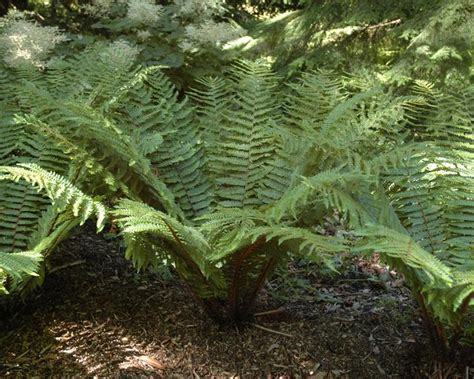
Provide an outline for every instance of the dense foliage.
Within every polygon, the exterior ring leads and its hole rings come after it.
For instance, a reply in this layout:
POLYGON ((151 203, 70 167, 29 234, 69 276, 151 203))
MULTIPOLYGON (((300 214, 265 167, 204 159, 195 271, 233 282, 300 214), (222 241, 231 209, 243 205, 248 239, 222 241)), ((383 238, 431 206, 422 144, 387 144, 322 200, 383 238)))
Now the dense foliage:
POLYGON ((369 3, 365 1, 340 0, 308 2, 305 9, 282 14, 258 24, 251 34, 254 39, 245 48, 258 55, 265 54, 271 56, 277 69, 290 75, 297 74, 300 69, 323 67, 351 72, 363 70, 377 73, 387 82, 399 85, 405 84, 416 78, 457 86, 469 79, 473 73, 473 63, 474 31, 473 16, 474 8, 471 1, 458 0, 414 1, 374 1, 369 3))
POLYGON ((474 136, 473 132, 474 118, 474 88, 471 84, 455 93, 442 93, 425 82, 420 82, 415 89, 424 99, 416 113, 421 117, 415 121, 412 127, 416 132, 415 137, 425 148, 403 160, 403 164, 384 173, 383 178, 383 189, 374 198, 374 224, 359 232, 364 238, 362 249, 381 253, 391 265, 404 275, 422 309, 423 317, 429 328, 434 345, 442 353, 456 346, 463 334, 473 336, 474 318, 473 306, 474 292, 473 228, 474 196, 473 156, 474 136), (447 333, 443 324, 452 326, 452 334, 447 333))
POLYGON ((360 1, 268 2, 269 10, 251 1, 201 1, 100 0, 63 3, 67 11, 61 16, 50 10, 48 17, 75 21, 67 34, 54 26, 39 25, 32 15, 11 11, 0 23, 0 294, 25 293, 43 280, 53 248, 77 226, 94 217, 99 230, 107 223, 117 224, 126 245, 126 255, 138 268, 172 266, 211 316, 221 321, 246 319, 250 314, 256 295, 278 264, 297 254, 332 269, 335 254, 351 249, 359 254, 377 253, 404 276, 418 302, 435 347, 443 354, 474 337, 474 224, 473 161, 474 89, 472 85, 472 5, 467 0, 437 1, 364 2, 360 1), (317 227, 336 211, 350 232, 347 237, 322 235, 317 227), (250 15, 297 8, 263 21, 249 20, 250 15), (245 30, 228 17, 247 12, 245 30), (81 16, 80 35, 74 31, 81 16))

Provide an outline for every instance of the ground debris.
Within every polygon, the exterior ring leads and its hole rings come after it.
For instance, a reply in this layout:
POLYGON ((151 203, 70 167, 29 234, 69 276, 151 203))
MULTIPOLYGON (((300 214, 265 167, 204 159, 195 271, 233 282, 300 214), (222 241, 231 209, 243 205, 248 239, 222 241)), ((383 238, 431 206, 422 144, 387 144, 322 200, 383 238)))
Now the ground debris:
POLYGON ((429 359, 429 347, 414 306, 404 287, 397 284, 386 288, 372 285, 372 281, 337 280, 329 281, 309 280, 302 297, 296 297, 283 302, 273 296, 270 285, 260 298, 258 308, 259 315, 255 320, 261 328, 251 322, 238 328, 218 326, 205 315, 177 280, 163 280, 157 275, 136 273, 119 251, 116 241, 105 240, 89 229, 63 243, 56 254, 56 266, 68 267, 48 276, 44 286, 25 303, 10 312, 0 331, 0 377, 79 377, 88 376, 111 377, 157 377, 174 378, 191 377, 290 378, 297 377, 320 378, 413 378, 424 372, 433 372, 433 364, 429 359), (80 261, 85 264, 68 264, 80 261))

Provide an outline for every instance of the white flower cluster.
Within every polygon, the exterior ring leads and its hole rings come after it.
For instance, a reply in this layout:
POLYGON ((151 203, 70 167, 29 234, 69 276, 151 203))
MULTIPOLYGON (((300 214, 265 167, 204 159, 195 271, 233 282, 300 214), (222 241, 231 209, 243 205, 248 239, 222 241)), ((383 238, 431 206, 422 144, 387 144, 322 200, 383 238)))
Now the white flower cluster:
POLYGON ((128 0, 127 18, 135 24, 138 25, 152 25, 156 23, 160 18, 163 14, 164 7, 160 5, 156 5, 153 0, 128 0))
POLYGON ((66 36, 60 32, 57 27, 53 27, 41 26, 37 24, 20 18, 16 18, 6 23, 6 25, 0 37, 0 49, 3 53, 3 59, 6 64, 12 67, 28 64, 40 67, 44 67, 46 59, 56 45, 68 40, 66 36))
POLYGON ((224 0, 175 0, 174 3, 178 10, 178 15, 181 16, 192 18, 195 20, 200 19, 208 19, 215 15, 219 15, 225 12, 224 4, 224 0))
POLYGON ((145 30, 140 30, 136 33, 138 40, 139 40, 143 42, 147 40, 151 37, 152 37, 152 33, 149 32, 151 31, 145 30))
POLYGON ((226 22, 217 22, 210 20, 197 26, 192 24, 185 27, 185 31, 186 39, 179 45, 183 50, 188 51, 196 49, 198 46, 207 45, 211 45, 219 47, 232 40, 242 37, 245 33, 244 29, 235 27, 231 24, 226 22))
POLYGON ((92 0, 92 3, 84 6, 82 8, 86 14, 98 18, 104 18, 111 17, 114 12, 124 4, 127 8, 126 18, 136 25, 151 25, 157 22, 162 15, 164 7, 160 5, 156 5, 154 0, 92 0))
POLYGON ((102 62, 117 68, 126 67, 131 63, 134 62, 139 53, 141 49, 136 46, 131 44, 124 40, 118 40, 112 43, 111 43, 100 52, 99 56, 102 62))

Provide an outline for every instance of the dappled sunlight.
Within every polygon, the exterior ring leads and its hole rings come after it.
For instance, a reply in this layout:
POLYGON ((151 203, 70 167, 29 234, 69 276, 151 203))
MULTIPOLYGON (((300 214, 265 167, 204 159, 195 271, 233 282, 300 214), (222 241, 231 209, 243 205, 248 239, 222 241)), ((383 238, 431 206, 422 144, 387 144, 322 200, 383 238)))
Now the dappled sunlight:
POLYGON ((263 314, 253 321, 239 326, 220 326, 208 318, 192 300, 192 295, 175 281, 164 282, 154 275, 135 276, 129 265, 116 251, 115 243, 107 242, 89 232, 68 241, 61 248, 71 261, 85 260, 88 271, 81 270, 81 265, 69 266, 50 275, 37 300, 28 306, 31 313, 14 321, 8 341, 0 350, 5 358, 0 363, 10 372, 34 372, 40 376, 68 373, 103 376, 132 373, 136 375, 230 376, 239 375, 252 377, 266 375, 271 372, 275 374, 298 373, 305 376, 330 371, 335 375, 363 375, 368 372, 379 373, 378 365, 388 373, 398 369, 391 364, 393 354, 404 360, 409 359, 409 352, 416 352, 417 344, 413 338, 424 340, 418 325, 414 331, 410 325, 413 305, 407 302, 407 294, 398 287, 386 294, 367 283, 361 292, 350 283, 321 289, 317 282, 312 286, 300 289, 301 293, 293 300, 279 305, 266 290, 260 298, 259 307, 263 314), (393 330, 392 319, 398 312, 403 308, 403 318, 397 321, 397 334, 393 330), (273 310, 283 305, 285 311, 265 316, 266 311, 273 310), (38 372, 34 362, 51 362, 38 372), (363 351, 364 361, 354 359, 363 351), (313 299, 307 303, 297 299, 305 297, 313 299))
POLYGON ((428 377, 460 379, 474 374, 474 62, 471 50, 474 44, 472 0, 117 0, 0 0, 0 377, 188 377, 345 378, 428 377))

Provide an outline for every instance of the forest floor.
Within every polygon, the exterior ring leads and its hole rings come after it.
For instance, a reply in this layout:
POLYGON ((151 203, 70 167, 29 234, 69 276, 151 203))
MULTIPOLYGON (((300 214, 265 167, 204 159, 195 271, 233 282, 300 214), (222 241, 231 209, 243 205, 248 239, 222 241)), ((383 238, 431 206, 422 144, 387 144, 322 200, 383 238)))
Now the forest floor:
POLYGON ((258 311, 263 312, 281 307, 285 310, 273 316, 255 317, 254 321, 238 326, 220 326, 211 321, 194 302, 192 297, 176 279, 165 280, 154 274, 137 274, 123 256, 116 241, 105 239, 89 230, 73 237, 61 245, 55 256, 60 258, 55 271, 49 274, 43 287, 32 295, 26 304, 13 307, 0 323, 0 377, 121 377, 125 378, 148 377, 180 378, 185 377, 253 377, 368 378, 465 378, 474 375, 474 362, 460 361, 457 365, 446 363, 442 366, 435 363, 424 330, 409 292, 396 277, 382 283, 374 278, 369 264, 357 266, 345 276, 334 279, 321 279, 314 275, 302 277, 303 273, 295 269, 293 281, 306 283, 300 288, 287 288, 285 293, 276 288, 285 282, 271 281, 259 299, 258 311))

